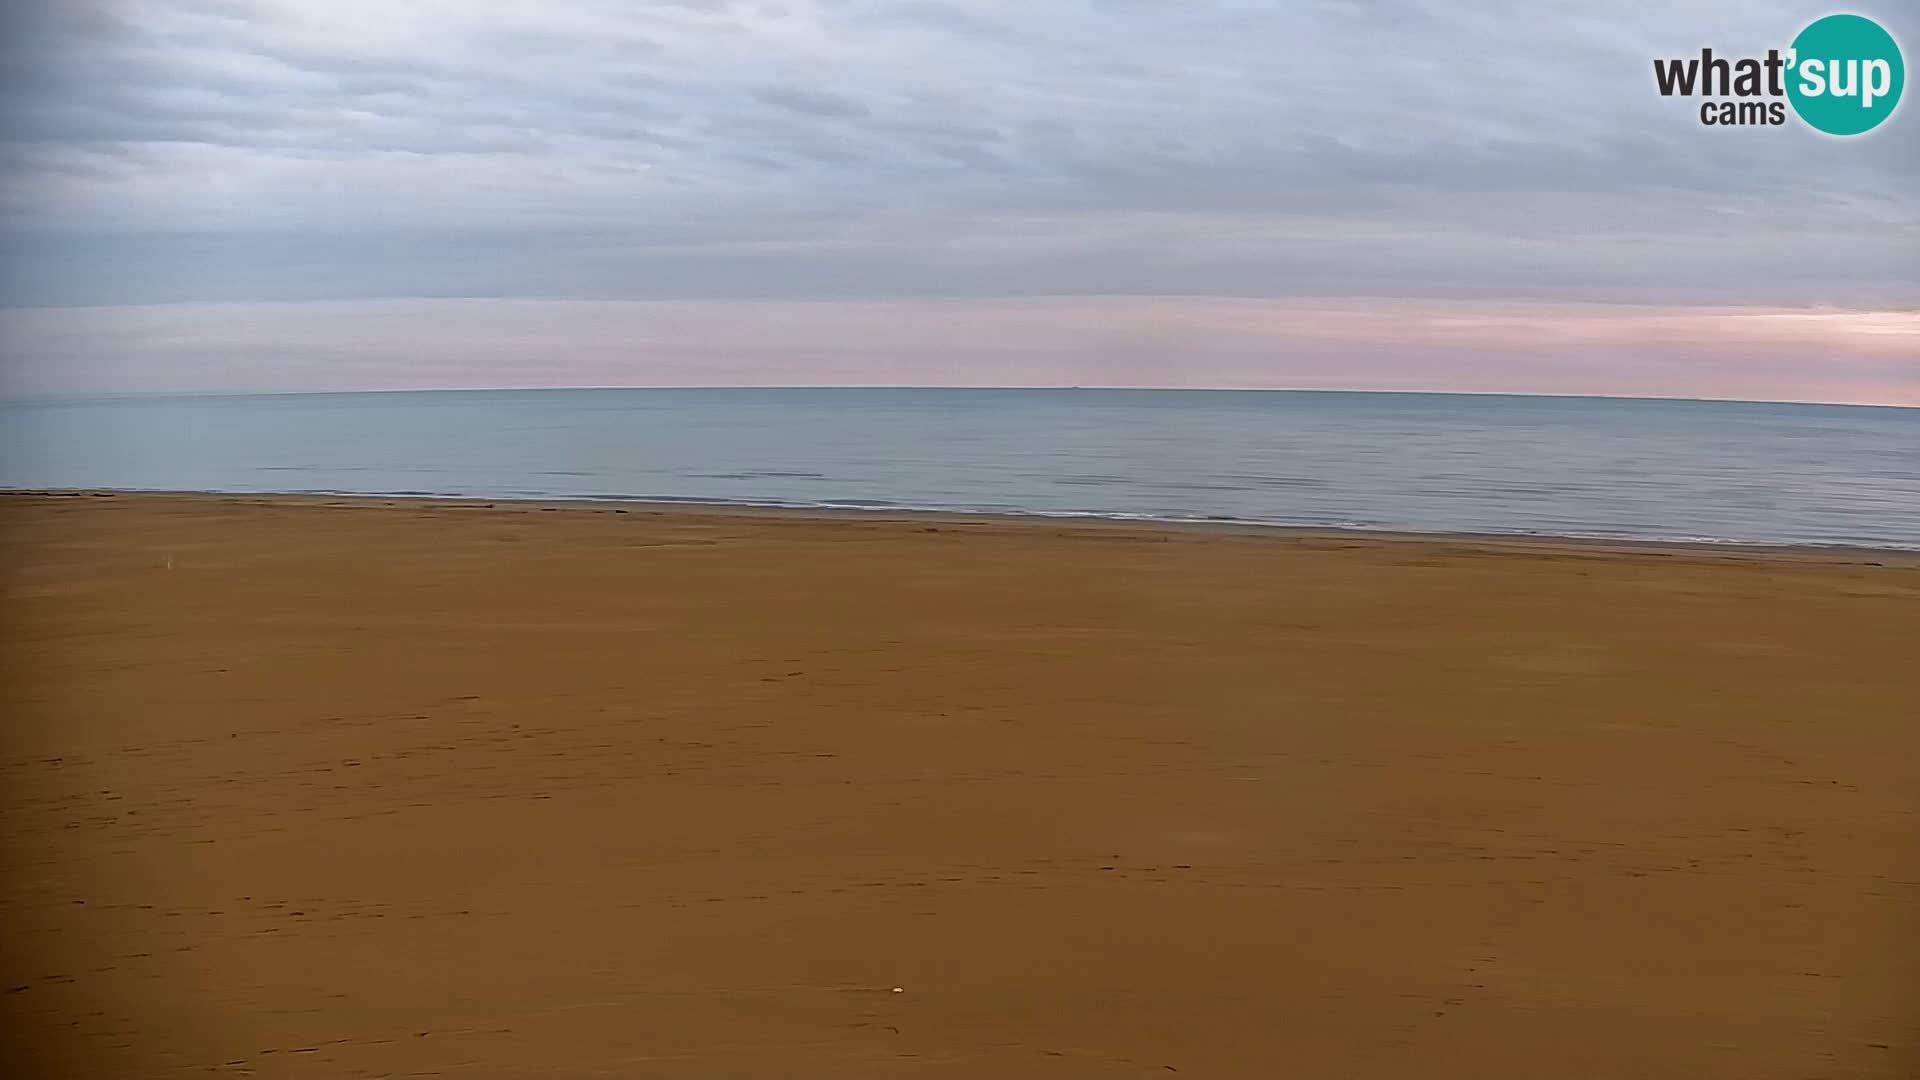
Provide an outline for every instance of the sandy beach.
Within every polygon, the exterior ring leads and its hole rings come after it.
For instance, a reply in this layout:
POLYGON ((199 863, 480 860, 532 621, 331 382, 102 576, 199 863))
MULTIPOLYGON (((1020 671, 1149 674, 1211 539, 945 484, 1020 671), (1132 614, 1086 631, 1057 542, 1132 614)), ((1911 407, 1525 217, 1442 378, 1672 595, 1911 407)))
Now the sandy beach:
POLYGON ((1920 1072, 1920 559, 1910 555, 1353 536, 1103 523, 460 502, 84 495, 0 497, 0 572, 4 572, 4 1017, 14 1076, 488 1077, 1910 1077, 1920 1072))

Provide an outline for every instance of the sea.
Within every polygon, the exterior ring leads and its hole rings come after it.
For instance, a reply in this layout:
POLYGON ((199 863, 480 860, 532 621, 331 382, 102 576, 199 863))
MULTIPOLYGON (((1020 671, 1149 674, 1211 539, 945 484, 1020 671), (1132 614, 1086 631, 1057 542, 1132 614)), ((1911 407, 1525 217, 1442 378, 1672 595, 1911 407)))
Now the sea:
POLYGON ((1738 402, 1404 393, 1067 389, 619 389, 414 392, 16 400, 0 404, 0 488, 397 495, 522 500, 576 499, 886 511, 945 511, 1410 532, 1500 534, 1748 544, 1920 549, 1920 409, 1738 402))

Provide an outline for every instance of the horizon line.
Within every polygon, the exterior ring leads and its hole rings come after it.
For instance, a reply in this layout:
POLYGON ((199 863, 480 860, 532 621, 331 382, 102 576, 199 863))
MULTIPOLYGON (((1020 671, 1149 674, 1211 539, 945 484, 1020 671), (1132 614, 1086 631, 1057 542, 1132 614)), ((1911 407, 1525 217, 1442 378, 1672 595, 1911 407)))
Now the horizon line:
POLYGON ((1083 384, 971 385, 943 384, 766 384, 711 384, 389 387, 334 389, 232 391, 212 390, 145 391, 16 395, 0 392, 0 404, 28 404, 40 402, 148 399, 297 397, 413 394, 583 392, 606 391, 844 391, 881 390, 1070 392, 1083 391, 1161 393, 1258 393, 1517 398, 1565 400, 1632 401, 1715 404, 1794 405, 1827 407, 1920 410, 1920 403, 1856 402, 1787 398, 1736 398, 1630 394, 1589 394, 1518 391, 1411 390, 1368 388, 1231 386, 1170 386, 1083 384))

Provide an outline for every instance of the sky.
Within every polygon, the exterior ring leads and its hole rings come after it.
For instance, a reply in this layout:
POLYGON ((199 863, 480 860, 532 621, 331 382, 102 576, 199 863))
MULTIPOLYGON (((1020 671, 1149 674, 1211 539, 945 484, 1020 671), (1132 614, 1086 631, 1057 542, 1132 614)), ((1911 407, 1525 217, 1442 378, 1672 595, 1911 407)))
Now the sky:
MULTIPOLYGON (((1920 123, 1910 102, 1871 135, 1837 140, 1801 127, 1703 128, 1694 103, 1654 92, 1654 57, 1765 54, 1829 8, 1793 2, 1326 0, 633 0, 13 0, 5 17, 1 159, 0 392, 18 394, 591 385, 1142 385, 1444 390, 1781 399, 1920 405, 1920 123)), ((1920 8, 1881 0, 1874 15, 1914 54, 1920 8)))

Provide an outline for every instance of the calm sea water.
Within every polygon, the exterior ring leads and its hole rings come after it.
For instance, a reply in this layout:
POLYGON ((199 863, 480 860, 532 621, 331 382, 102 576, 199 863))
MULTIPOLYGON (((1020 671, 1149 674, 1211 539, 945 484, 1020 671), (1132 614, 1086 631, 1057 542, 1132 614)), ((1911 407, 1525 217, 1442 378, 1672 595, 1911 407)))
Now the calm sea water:
POLYGON ((799 389, 508 391, 115 399, 0 404, 0 487, 416 494, 514 499, 563 497, 1236 521, 1301 526, 1920 548, 1920 410, 1777 404, 1399 394, 1207 391, 799 389))

